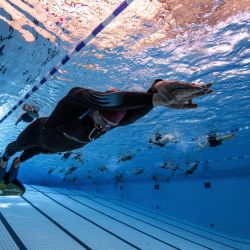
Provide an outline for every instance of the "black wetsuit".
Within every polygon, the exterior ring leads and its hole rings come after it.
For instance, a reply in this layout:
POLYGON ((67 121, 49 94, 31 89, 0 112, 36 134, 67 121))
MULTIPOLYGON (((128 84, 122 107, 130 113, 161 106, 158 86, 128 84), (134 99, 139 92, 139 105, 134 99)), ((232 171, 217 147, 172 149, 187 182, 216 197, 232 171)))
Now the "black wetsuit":
POLYGON ((24 112, 26 113, 23 113, 21 117, 22 121, 29 123, 33 121, 34 119, 34 118, 30 116, 28 112, 24 112))
MULTIPOLYGON (((127 125, 134 122, 138 119, 142 117, 153 108, 152 101, 152 92, 150 88, 147 93, 141 92, 120 92, 112 93, 100 92, 78 87, 76 87, 71 89, 65 97, 59 101, 56 107, 49 117, 43 117, 36 120, 24 129, 14 142, 11 142, 6 148, 3 158, 6 161, 17 152, 23 151, 20 157, 20 161, 22 162, 40 153, 53 153, 70 151, 82 147, 91 141, 88 137, 94 128, 94 123, 88 114, 91 109, 96 108, 100 110, 126 110, 126 114, 120 122, 119 126, 127 125)), ((98 132, 94 138, 98 138, 104 132, 98 132)))
POLYGON ((222 140, 221 138, 217 138, 217 136, 213 134, 214 135, 209 135, 207 139, 207 140, 209 144, 210 145, 208 146, 215 147, 222 144, 222 140))

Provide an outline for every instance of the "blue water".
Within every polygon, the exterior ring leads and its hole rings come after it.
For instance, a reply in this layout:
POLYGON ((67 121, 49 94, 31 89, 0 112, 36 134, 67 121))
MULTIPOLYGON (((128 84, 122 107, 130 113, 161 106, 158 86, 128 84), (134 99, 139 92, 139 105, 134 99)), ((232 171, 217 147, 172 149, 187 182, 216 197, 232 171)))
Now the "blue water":
MULTIPOLYGON (((20 169, 19 178, 23 183, 79 189, 91 188, 103 191, 101 186, 108 184, 139 185, 152 184, 175 185, 178 194, 178 182, 193 183, 198 180, 230 180, 234 178, 248 178, 250 174, 250 149, 249 145, 250 133, 250 35, 250 15, 246 13, 213 29, 199 44, 181 37, 167 41, 160 46, 131 53, 124 47, 100 50, 93 45, 87 47, 70 61, 56 77, 51 79, 30 98, 30 102, 41 106, 41 116, 48 116, 60 99, 75 85, 103 91, 110 87, 116 87, 123 90, 135 90, 146 91, 154 79, 159 78, 201 83, 214 82, 213 94, 197 99, 199 107, 193 110, 174 110, 166 108, 156 108, 143 118, 129 126, 117 128, 81 149, 74 151, 81 155, 81 160, 76 160, 73 155, 67 160, 62 160, 62 155, 39 155, 24 163, 20 169), (205 136, 211 132, 226 134, 232 130, 236 131, 234 138, 226 141, 220 146, 200 148, 195 141, 195 137, 205 141, 205 136), (171 134, 177 136, 177 143, 170 143, 163 147, 150 144, 149 140, 157 131, 163 134, 171 134), (185 174, 190 167, 190 163, 198 162, 198 167, 190 174, 185 174), (161 167, 165 163, 179 168, 175 171, 161 167), (82 68, 82 64, 97 64, 94 69, 82 68), (102 60, 92 55, 96 53, 103 55, 102 60), (124 156, 131 156, 131 159, 123 161, 124 156)), ((72 45, 66 44, 58 40, 56 45, 39 36, 33 43, 25 42, 19 33, 0 20, 0 113, 2 118, 47 71, 59 61, 72 45)), ((17 126, 13 125, 21 113, 20 108, 0 125, 0 148, 3 153, 7 144, 15 138, 26 126, 23 122, 17 126)), ((247 239, 250 233, 239 229, 237 233, 230 229, 233 236, 247 239)), ((240 198, 246 199, 244 194, 231 191, 240 198)), ((244 219, 250 223, 250 216, 245 212, 244 219)), ((244 190, 249 194, 250 189, 248 181, 244 190)), ((236 205, 234 215, 242 212, 236 205)), ((149 200, 144 206, 150 206, 149 200)), ((199 196, 200 201, 206 197, 199 196)), ((5 15, 1 9, 0 14, 5 15)))

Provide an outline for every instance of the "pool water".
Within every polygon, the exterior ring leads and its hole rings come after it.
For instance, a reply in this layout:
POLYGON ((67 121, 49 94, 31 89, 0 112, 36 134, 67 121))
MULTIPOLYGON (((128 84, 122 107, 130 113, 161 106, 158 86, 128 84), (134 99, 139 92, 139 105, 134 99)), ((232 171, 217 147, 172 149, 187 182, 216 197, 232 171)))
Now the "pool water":
MULTIPOLYGON (((179 1, 149 1, 135 0, 127 9, 64 66, 26 101, 40 107, 40 116, 49 116, 57 103, 72 87, 79 86, 104 91, 112 87, 128 91, 147 91, 154 79, 174 79, 202 84, 212 82, 214 93, 197 99, 198 109, 178 110, 161 107, 155 108, 144 117, 133 124, 117 128, 81 149, 75 151, 67 158, 62 154, 36 156, 22 165, 18 177, 24 184, 89 191, 131 202, 167 216, 246 242, 250 242, 250 183, 250 131, 250 18, 249 1, 179 1), (210 133, 229 138, 216 147, 204 146, 210 133), (156 133, 173 138, 164 145, 150 143, 156 133)), ((3 0, 0 4, 0 112, 1 118, 54 66, 82 39, 83 39, 119 5, 119 1, 73 1, 41 1, 29 0, 21 1, 3 0)), ((1 151, 28 125, 24 123, 14 124, 23 111, 19 108, 1 123, 0 143, 1 151)))

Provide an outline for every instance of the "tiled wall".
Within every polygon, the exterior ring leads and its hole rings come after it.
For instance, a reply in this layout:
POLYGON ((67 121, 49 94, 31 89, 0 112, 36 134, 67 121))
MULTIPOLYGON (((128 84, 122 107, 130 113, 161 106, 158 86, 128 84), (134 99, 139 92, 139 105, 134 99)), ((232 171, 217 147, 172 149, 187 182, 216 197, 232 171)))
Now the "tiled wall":
POLYGON ((112 185, 103 185, 93 190, 103 194, 115 197, 119 197, 125 201, 129 201, 148 208, 153 209, 168 216, 172 217, 215 231, 237 238, 241 238, 250 240, 250 177, 232 178, 205 180, 189 180, 172 182, 144 183, 121 183, 116 186, 112 185))

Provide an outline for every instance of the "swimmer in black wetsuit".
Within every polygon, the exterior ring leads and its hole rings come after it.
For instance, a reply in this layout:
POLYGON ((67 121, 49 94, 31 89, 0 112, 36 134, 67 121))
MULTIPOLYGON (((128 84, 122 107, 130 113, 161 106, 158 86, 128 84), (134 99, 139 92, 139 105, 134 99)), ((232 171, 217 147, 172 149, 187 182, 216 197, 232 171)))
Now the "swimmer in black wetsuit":
POLYGON ((153 138, 152 137, 149 141, 149 143, 151 143, 158 146, 163 147, 167 144, 171 142, 173 143, 177 143, 177 136, 176 136, 172 134, 167 134, 163 135, 158 132, 157 131, 153 138))
POLYGON ((22 107, 25 112, 19 117, 15 124, 16 125, 20 122, 22 121, 28 123, 32 122, 34 119, 38 119, 39 117, 39 108, 33 105, 29 104, 24 104, 23 107, 22 107))
POLYGON ((220 136, 215 133, 211 133, 207 135, 206 139, 203 143, 198 140, 197 139, 197 144, 201 147, 207 147, 207 146, 211 147, 215 147, 223 144, 221 143, 226 140, 234 138, 235 136, 233 132, 230 133, 226 134, 220 136))
POLYGON ((199 86, 189 83, 174 81, 167 81, 156 79, 150 89, 146 92, 127 92, 123 91, 113 92, 101 92, 83 88, 77 87, 71 89, 66 96, 59 101, 56 107, 49 117, 43 117, 38 119, 33 122, 22 131, 15 141, 11 142, 6 148, 0 163, 0 180, 3 179, 8 160, 16 153, 22 151, 21 156, 16 158, 13 162, 11 167, 18 169, 21 161, 23 162, 40 153, 51 154, 61 152, 65 152, 80 148, 99 137, 110 130, 118 126, 123 126, 134 122, 145 115, 155 106, 166 106, 172 108, 196 108, 197 104, 192 103, 192 98, 201 96, 213 92, 209 88, 212 84, 199 86))

